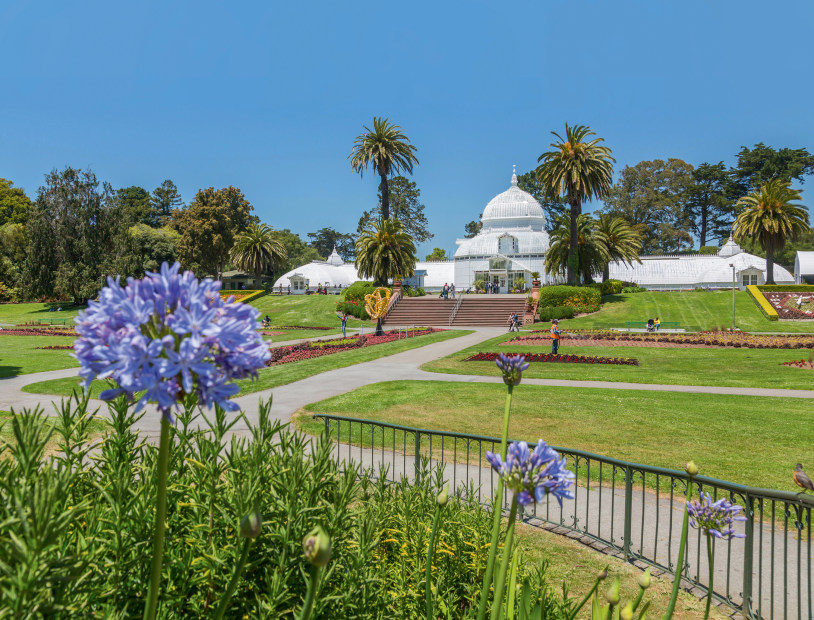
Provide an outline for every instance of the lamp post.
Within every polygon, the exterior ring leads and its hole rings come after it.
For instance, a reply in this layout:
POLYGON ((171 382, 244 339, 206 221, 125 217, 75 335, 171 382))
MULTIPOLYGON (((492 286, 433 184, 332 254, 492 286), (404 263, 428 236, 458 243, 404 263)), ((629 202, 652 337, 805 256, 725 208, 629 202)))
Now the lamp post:
POLYGON ((735 265, 732 263, 728 265, 732 268, 733 279, 732 282, 733 284, 732 289, 733 293, 732 298, 732 331, 736 330, 735 329, 735 302, 736 280, 736 274, 735 265))

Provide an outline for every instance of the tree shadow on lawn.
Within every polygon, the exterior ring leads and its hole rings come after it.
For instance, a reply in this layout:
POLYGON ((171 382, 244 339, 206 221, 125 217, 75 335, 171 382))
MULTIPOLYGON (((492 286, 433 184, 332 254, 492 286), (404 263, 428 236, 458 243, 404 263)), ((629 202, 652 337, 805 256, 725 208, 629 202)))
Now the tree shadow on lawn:
POLYGON ((0 365, 0 378, 4 378, 18 376, 22 372, 22 367, 16 366, 10 366, 0 365))

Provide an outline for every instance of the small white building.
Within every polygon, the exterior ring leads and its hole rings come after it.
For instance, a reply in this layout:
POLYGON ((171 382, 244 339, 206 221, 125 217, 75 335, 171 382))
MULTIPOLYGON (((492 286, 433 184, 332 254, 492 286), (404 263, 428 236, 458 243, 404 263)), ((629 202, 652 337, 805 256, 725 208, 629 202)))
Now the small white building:
POLYGON ((519 189, 516 172, 512 175, 510 188, 494 197, 485 207, 481 220, 483 226, 480 232, 472 238, 456 240, 458 247, 454 256, 454 282, 457 290, 465 290, 472 287, 475 279, 498 285, 502 294, 512 289, 516 280, 522 278, 530 287, 533 272, 539 272, 541 279, 545 278, 545 255, 549 247, 549 237, 545 229, 545 215, 541 206, 532 195, 519 189))
POLYGON ((814 251, 797 251, 795 259, 794 274, 794 279, 796 284, 814 284, 814 251))
MULTIPOLYGON (((610 264, 609 271, 610 278, 636 283, 640 287, 655 290, 675 290, 701 288, 732 288, 733 278, 738 288, 743 289, 748 285, 758 285, 766 283, 766 259, 747 253, 730 237, 716 255, 680 255, 640 256, 641 264, 635 262, 631 265, 617 261, 610 264)), ((774 279, 777 284, 793 284, 795 279, 790 272, 781 266, 774 264, 774 279)))
POLYGON ((304 294, 308 291, 316 291, 320 285, 328 288, 330 292, 338 292, 359 279, 357 271, 354 264, 345 262, 334 249, 326 261, 314 261, 296 268, 283 275, 274 282, 274 291, 288 292, 290 287, 291 294, 304 294))

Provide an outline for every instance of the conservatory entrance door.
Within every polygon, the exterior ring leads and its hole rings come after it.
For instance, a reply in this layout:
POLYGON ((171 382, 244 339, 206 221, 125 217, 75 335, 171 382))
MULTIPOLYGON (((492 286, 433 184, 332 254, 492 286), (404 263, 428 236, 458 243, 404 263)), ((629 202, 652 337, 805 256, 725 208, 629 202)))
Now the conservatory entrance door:
POLYGON ((508 292, 507 283, 507 276, 506 272, 498 273, 490 272, 491 283, 496 284, 499 288, 499 293, 504 294, 508 292))

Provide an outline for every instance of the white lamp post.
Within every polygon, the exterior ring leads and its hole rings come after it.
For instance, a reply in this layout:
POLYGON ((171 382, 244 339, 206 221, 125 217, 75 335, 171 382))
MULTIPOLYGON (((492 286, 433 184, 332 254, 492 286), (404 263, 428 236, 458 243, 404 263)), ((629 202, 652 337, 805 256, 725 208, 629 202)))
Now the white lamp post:
POLYGON ((732 263, 728 265, 732 268, 733 278, 733 284, 732 291, 733 289, 732 304, 732 331, 736 330, 735 329, 735 302, 736 280, 736 276, 735 265, 732 263))

